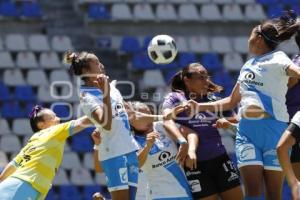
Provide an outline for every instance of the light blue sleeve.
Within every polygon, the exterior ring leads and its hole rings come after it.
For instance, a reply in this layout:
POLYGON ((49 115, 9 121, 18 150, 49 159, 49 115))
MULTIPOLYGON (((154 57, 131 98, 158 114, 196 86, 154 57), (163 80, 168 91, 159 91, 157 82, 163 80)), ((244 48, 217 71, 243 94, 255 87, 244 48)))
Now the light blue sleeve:
POLYGON ((92 113, 103 105, 103 102, 96 97, 92 95, 88 94, 83 97, 80 98, 80 105, 84 114, 88 116, 90 118, 92 117, 92 113))

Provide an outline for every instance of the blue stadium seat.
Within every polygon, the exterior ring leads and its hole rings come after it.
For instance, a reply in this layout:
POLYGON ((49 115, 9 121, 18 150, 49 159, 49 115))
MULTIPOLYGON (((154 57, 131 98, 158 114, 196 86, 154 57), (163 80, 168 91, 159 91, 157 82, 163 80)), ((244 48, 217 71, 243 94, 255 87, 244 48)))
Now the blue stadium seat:
POLYGON ((120 50, 126 53, 136 53, 140 51, 141 49, 140 44, 137 38, 135 37, 129 36, 125 36, 124 38, 123 36, 121 43, 120 50))
POLYGON ((83 191, 83 198, 86 199, 92 199, 93 194, 97 192, 99 192, 103 195, 104 195, 103 192, 103 188, 99 185, 86 185, 88 186, 84 186, 83 191))
POLYGON ((164 75, 164 78, 167 84, 171 84, 170 83, 171 80, 178 71, 182 69, 178 68, 177 69, 169 70, 168 69, 164 75))
POLYGON ((47 200, 57 200, 57 198, 58 200, 57 195, 53 189, 53 187, 48 193, 46 198, 44 199, 47 200))
POLYGON ((300 15, 300 5, 294 5, 290 8, 293 10, 299 15, 300 15))
POLYGON ((156 68, 162 70, 167 70, 174 69, 179 67, 178 63, 175 61, 172 62, 168 64, 162 64, 156 65, 156 68))
POLYGON ((8 17, 18 17, 19 15, 19 13, 15 4, 16 3, 14 3, 10 1, 5 1, 0 4, 0 15, 8 17))
POLYGON ((219 54, 213 53, 206 53, 208 54, 203 54, 200 60, 200 63, 209 71, 214 71, 219 70, 223 68, 223 64, 222 64, 220 59, 218 55, 219 54))
POLYGON ((89 3, 88 12, 88 17, 96 20, 105 19, 103 20, 107 19, 110 19, 110 15, 109 12, 104 4, 96 3, 91 3, 90 5, 89 3))
POLYGON ((299 0, 281 0, 281 3, 287 5, 295 5, 299 4, 299 0))
MULTIPOLYGON (((34 102, 26 102, 25 108, 23 110, 25 116, 28 116, 32 110, 32 108, 36 105, 38 105, 34 102)), ((42 104, 37 104, 40 105, 42 104)))
POLYGON ((142 47, 143 51, 147 51, 148 46, 151 41, 153 37, 154 36, 146 36, 143 41, 143 49, 142 47))
POLYGON ((257 0, 257 3, 264 5, 272 5, 276 4, 281 0, 257 0))
POLYGON ((71 200, 69 199, 76 200, 82 200, 80 193, 77 187, 73 185, 63 185, 65 186, 60 186, 59 189, 59 200, 71 200))
POLYGON ((31 86, 27 86, 23 85, 24 86, 16 86, 14 94, 15 99, 21 101, 35 101, 36 99, 36 95, 35 95, 33 90, 31 86))
POLYGON ((102 36, 98 38, 97 39, 96 41, 97 47, 101 48, 105 48, 107 49, 111 48, 112 42, 111 37, 102 36))
POLYGON ((42 12, 40 7, 37 2, 23 2, 22 4, 21 11, 21 15, 25 17, 32 18, 41 18, 42 16, 42 12))
POLYGON ((277 5, 276 4, 274 5, 269 5, 267 9, 267 15, 269 18, 280 17, 283 13, 284 9, 283 5, 279 5, 281 4, 277 5))
POLYGON ((0 83, 0 101, 6 101, 11 100, 11 96, 9 90, 9 88, 1 82, 0 83))
POLYGON ((185 67, 187 65, 191 63, 197 62, 197 58, 195 54, 193 53, 180 53, 179 56, 179 66, 181 67, 185 67))
POLYGON ((132 67, 137 70, 141 69, 139 70, 153 69, 155 68, 155 64, 154 64, 146 53, 138 53, 140 54, 135 54, 132 59, 132 67))
POLYGON ((19 118, 26 117, 20 106, 19 103, 15 102, 5 102, 2 106, 1 112, 0 112, 2 117, 5 118, 10 119, 15 118, 19 118))
POLYGON ((91 134, 95 128, 94 127, 92 128, 87 128, 82 131, 74 136, 72 138, 71 147, 73 151, 82 152, 92 152, 93 150, 93 142, 91 136, 91 134))
POLYGON ((286 180, 285 180, 283 185, 282 194, 282 200, 288 200, 292 199, 291 196, 291 191, 289 186, 286 180))
POLYGON ((219 71, 215 73, 214 73, 212 77, 213 82, 221 86, 223 86, 223 96, 229 96, 231 93, 232 89, 234 85, 233 79, 227 71, 219 71))
POLYGON ((58 105, 53 106, 53 110, 56 114, 58 117, 67 119, 69 116, 71 111, 69 106, 65 105, 61 105, 57 104, 58 105))

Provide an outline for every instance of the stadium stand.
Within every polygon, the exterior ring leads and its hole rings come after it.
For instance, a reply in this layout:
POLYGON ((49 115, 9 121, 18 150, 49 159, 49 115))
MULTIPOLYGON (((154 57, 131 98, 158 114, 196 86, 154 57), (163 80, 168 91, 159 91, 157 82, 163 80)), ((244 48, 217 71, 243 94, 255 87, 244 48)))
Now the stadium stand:
MULTIPOLYGON (((70 97, 57 99, 50 95, 51 84, 55 81, 65 81, 76 82, 69 74, 68 70, 61 62, 63 53, 68 50, 85 50, 97 53, 106 67, 111 79, 130 80, 134 82, 136 87, 133 99, 138 100, 144 99, 140 94, 146 91, 152 93, 150 99, 159 104, 167 90, 167 84, 177 70, 191 62, 200 62, 208 69, 214 81, 227 89, 220 96, 225 96, 229 94, 237 77, 239 70, 248 57, 247 44, 249 29, 252 25, 265 18, 276 15, 284 9, 291 8, 300 13, 299 0, 279 0, 283 4, 278 5, 266 0, 168 0, 166 4, 159 0, 84 0, 66 1, 56 0, 34 1, 18 1, 6 0, 0 2, 0 115, 0 170, 6 165, 20 149, 22 144, 26 142, 32 133, 29 126, 27 116, 33 105, 37 103, 49 107, 55 102, 69 103, 73 107, 70 111, 67 106, 53 107, 59 116, 67 116, 70 112, 77 116, 79 98, 76 89, 72 89, 70 97), (179 52, 175 62, 165 66, 154 64, 149 58, 146 51, 152 36, 161 33, 166 33, 171 35, 175 38, 179 52)), ((62 165, 55 178, 53 187, 47 196, 47 200, 89 200, 94 192, 100 191, 107 195, 106 183, 103 175, 95 174, 92 156, 92 141, 90 137, 91 129, 86 129, 83 133, 68 140, 62 165)), ((291 56, 297 52, 297 48, 293 42, 287 42, 280 47, 291 56)), ((234 158, 233 139, 226 134, 222 139, 229 152, 234 158)), ((71 91, 66 87, 52 88, 56 94, 66 96, 71 91)), ((283 199, 289 199, 290 192, 285 192, 283 199)), ((121 92, 128 92, 124 87, 121 92)))

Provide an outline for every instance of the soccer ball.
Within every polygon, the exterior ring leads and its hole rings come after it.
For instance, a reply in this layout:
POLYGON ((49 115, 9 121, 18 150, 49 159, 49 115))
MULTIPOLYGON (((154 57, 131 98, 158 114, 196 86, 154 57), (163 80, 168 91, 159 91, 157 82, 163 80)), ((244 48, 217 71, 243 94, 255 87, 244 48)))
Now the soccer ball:
POLYGON ((148 55, 153 62, 157 64, 167 64, 172 62, 175 58, 177 54, 177 49, 176 44, 174 40, 171 36, 167 35, 156 35, 150 42, 148 48, 148 55))

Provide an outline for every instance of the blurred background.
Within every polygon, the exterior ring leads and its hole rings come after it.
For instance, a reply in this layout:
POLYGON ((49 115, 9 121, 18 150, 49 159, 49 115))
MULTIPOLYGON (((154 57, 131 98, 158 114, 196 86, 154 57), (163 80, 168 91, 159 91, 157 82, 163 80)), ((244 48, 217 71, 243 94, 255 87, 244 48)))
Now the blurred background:
MULTIPOLYGON (((253 27, 265 19, 281 15, 284 10, 292 9, 300 15, 300 0, 42 0, 38 1, 18 0, 0 0, 0 156, 0 171, 16 154, 32 134, 27 116, 34 104, 52 107, 57 114, 67 120, 77 115, 79 101, 74 82, 62 60, 64 52, 68 50, 94 52, 105 66, 110 78, 125 81, 132 81, 136 87, 132 88, 129 84, 119 84, 118 87, 124 96, 128 96, 129 100, 140 100, 153 103, 159 106, 168 90, 169 81, 176 72, 191 62, 199 62, 208 69, 213 81, 226 89, 219 95, 223 97, 229 95, 243 64, 249 57, 247 40, 253 27), (174 37, 179 51, 175 61, 167 65, 155 65, 147 56, 147 46, 152 37, 158 34, 167 34, 174 37), (58 81, 67 81, 71 84, 58 81)), ((94 192, 99 191, 107 195, 104 176, 95 174, 93 169, 92 150, 93 145, 90 136, 91 129, 85 129, 83 133, 69 139, 65 149, 66 153, 61 167, 54 181, 54 185, 47 198, 49 200, 89 200, 94 192)), ((291 57, 299 51, 296 45, 292 40, 281 45, 281 49, 285 51, 291 57)), ((234 140, 229 134, 223 134, 223 142, 234 160, 234 140)), ((284 190, 283 199, 290 199, 288 190, 284 190)))

